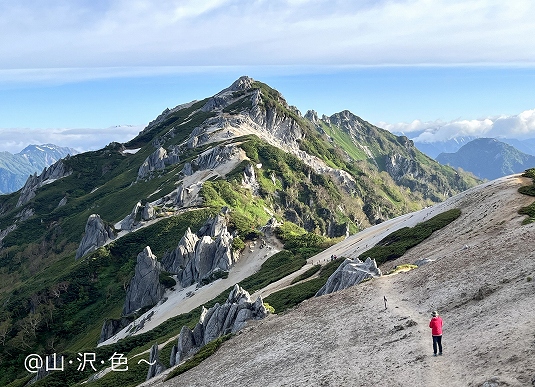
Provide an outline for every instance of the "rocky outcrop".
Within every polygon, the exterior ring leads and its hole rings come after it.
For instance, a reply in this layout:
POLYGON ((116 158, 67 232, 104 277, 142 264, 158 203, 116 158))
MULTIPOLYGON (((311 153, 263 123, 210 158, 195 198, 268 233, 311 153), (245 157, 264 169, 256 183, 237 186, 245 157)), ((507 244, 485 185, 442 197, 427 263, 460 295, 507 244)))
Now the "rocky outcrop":
POLYGON ((186 162, 183 167, 182 171, 181 171, 184 176, 190 176, 193 174, 193 170, 192 166, 190 162, 186 162))
POLYGON ((349 287, 357 284, 366 279, 378 277, 382 276, 380 269, 378 269, 376 261, 368 257, 364 263, 358 259, 353 260, 347 258, 329 278, 326 283, 315 295, 319 296, 332 293, 349 287))
POLYGON ((250 188, 253 192, 253 194, 257 194, 259 187, 260 187, 258 181, 257 181, 255 172, 254 168, 252 164, 248 164, 245 168, 243 173, 242 184, 245 188, 250 188))
POLYGON ((240 148, 235 145, 219 145, 204 152, 199 155, 192 163, 192 167, 196 170, 202 170, 213 169, 235 158, 240 152, 240 148))
POLYGON ((278 222, 276 218, 273 215, 268 221, 265 226, 262 227, 261 230, 265 235, 274 235, 278 227, 279 227, 283 224, 279 222, 278 222))
POLYGON ((105 224, 98 214, 93 214, 89 216, 85 229, 85 233, 77 250, 75 258, 78 259, 104 245, 109 241, 115 239, 115 233, 111 226, 105 224))
POLYGON ((186 326, 182 327, 177 343, 173 348, 170 362, 171 366, 178 364, 183 360, 197 352, 203 346, 215 339, 226 334, 234 333, 243 328, 248 320, 264 318, 267 314, 261 297, 252 303, 249 293, 236 284, 230 293, 225 303, 221 305, 218 303, 208 310, 204 308, 199 321, 193 330, 186 326))
MULTIPOLYGON (((195 248, 199 239, 196 234, 192 233, 190 228, 188 228, 175 249, 169 253, 165 254, 162 259, 162 263, 166 271, 173 273, 179 273, 185 270, 187 264, 195 258, 195 248)), ((183 272, 182 276, 187 276, 187 274, 183 272)), ((193 273, 189 275, 193 277, 193 273)))
POLYGON ((319 118, 317 112, 314 110, 308 110, 303 117, 313 123, 315 125, 319 125, 319 118))
MULTIPOLYGON (((70 175, 72 172, 65 164, 62 159, 60 160, 49 167, 44 169, 40 175, 35 174, 30 176, 21 190, 19 198, 16 207, 19 207, 29 202, 35 195, 36 190, 46 184, 52 183, 54 181, 70 175)), ((70 159, 68 155, 65 159, 66 160, 70 159)))
POLYGON ((179 152, 178 148, 174 148, 168 153, 163 147, 159 147, 158 149, 149 156, 147 158, 140 167, 138 171, 138 178, 143 179, 149 177, 152 172, 165 169, 166 166, 170 165, 174 165, 180 161, 179 152))
POLYGON ((227 225, 227 219, 222 213, 208 220, 200 229, 197 234, 192 233, 189 228, 181 239, 177 247, 162 258, 162 263, 166 271, 176 274, 179 282, 184 287, 190 286, 192 283, 207 281, 218 272, 228 272, 233 264, 237 261, 238 257, 232 250, 232 246, 233 236, 228 232, 227 225))
POLYGON ((115 227, 121 230, 131 231, 139 227, 142 221, 148 221, 156 217, 156 211, 154 207, 151 203, 147 203, 143 206, 141 202, 137 202, 129 215, 119 222, 115 227))
POLYGON ((234 100, 237 92, 250 90, 254 82, 252 78, 245 76, 243 76, 238 79, 229 87, 221 91, 209 99, 207 103, 200 109, 207 112, 210 111, 219 110, 225 107, 234 100))
POLYGON ((123 230, 130 230, 134 229, 138 222, 138 221, 137 217, 139 212, 142 207, 141 202, 137 202, 136 204, 129 215, 123 219, 120 223, 120 229, 123 230))
POLYGON ((166 369, 164 365, 160 362, 159 358, 159 354, 158 345, 156 342, 151 348, 149 358, 149 363, 150 365, 147 374, 146 380, 148 380, 163 372, 166 369))
POLYGON ((15 230, 17 227, 17 225, 16 224, 12 224, 5 229, 3 230, 0 229, 0 247, 2 246, 2 242, 5 237, 11 232, 15 230))
POLYGON ((182 183, 176 190, 176 195, 173 201, 177 208, 183 208, 195 206, 203 204, 203 199, 201 195, 199 195, 200 190, 202 187, 202 182, 196 182, 185 187, 182 183))
POLYGON ((154 219, 156 215, 156 210, 152 204, 147 202, 143 208, 141 215, 141 219, 144 221, 148 221, 154 219))
MULTIPOLYGON (((276 139, 288 149, 299 150, 299 142, 304 136, 303 132, 297 121, 285 112, 280 110, 273 103, 265 103, 261 90, 258 89, 253 92, 251 99, 252 103, 252 107, 249 112, 249 116, 253 122, 276 139)), ((276 99, 282 106, 290 109, 287 103, 280 93, 276 92, 276 96, 269 96, 276 99)))
POLYGON ((128 288, 126 298, 123 309, 123 317, 141 308, 154 305, 160 301, 164 293, 164 286, 160 284, 159 276, 162 271, 161 265, 153 254, 148 245, 137 257, 137 263, 135 267, 135 273, 128 288))
POLYGON ((133 321, 133 318, 123 317, 119 319, 109 319, 105 320, 101 329, 101 333, 99 339, 97 343, 98 344, 107 340, 124 328, 133 321))
POLYGON ((64 196, 60 201, 57 206, 57 208, 59 208, 67 204, 68 199, 67 196, 64 196))
POLYGON ((420 171, 417 163, 415 160, 404 157, 399 154, 393 154, 385 156, 385 169, 394 180, 394 181, 399 182, 403 177, 408 176, 415 178, 420 176, 420 171))
POLYGON ((34 209, 26 207, 16 215, 15 216, 18 220, 19 221, 21 222, 26 220, 33 216, 35 213, 34 209))

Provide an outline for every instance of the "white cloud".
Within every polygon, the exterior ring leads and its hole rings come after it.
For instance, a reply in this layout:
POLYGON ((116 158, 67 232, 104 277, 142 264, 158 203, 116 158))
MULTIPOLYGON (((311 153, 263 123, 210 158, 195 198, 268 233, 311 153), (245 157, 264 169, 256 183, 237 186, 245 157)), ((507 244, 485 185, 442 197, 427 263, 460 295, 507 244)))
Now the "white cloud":
POLYGON ((0 151, 7 151, 14 154, 19 152, 27 146, 31 144, 40 144, 51 143, 60 146, 73 148, 81 152, 100 149, 112 142, 126 142, 132 139, 143 129, 145 125, 139 125, 135 126, 117 126, 104 129, 0 129, 0 137, 3 141, 0 145, 0 151))
POLYGON ((156 2, 147 0, 119 0, 105 1, 74 0, 67 2, 39 2, 31 1, 3 2, 0 6, 0 69, 146 66, 233 65, 326 65, 336 65, 491 63, 535 63, 535 24, 535 3, 529 0, 502 1, 494 0, 400 0, 396 1, 302 0, 258 0, 246 2, 235 0, 165 0, 156 2))
POLYGON ((394 133, 402 133, 415 141, 425 143, 451 140, 458 137, 469 136, 481 138, 481 137, 502 138, 515 138, 520 139, 535 138, 535 109, 531 110, 527 110, 517 115, 507 116, 493 117, 475 120, 459 120, 448 122, 439 121, 427 122, 423 122, 416 120, 410 123, 400 123, 390 124, 380 121, 377 125, 386 129, 394 133))

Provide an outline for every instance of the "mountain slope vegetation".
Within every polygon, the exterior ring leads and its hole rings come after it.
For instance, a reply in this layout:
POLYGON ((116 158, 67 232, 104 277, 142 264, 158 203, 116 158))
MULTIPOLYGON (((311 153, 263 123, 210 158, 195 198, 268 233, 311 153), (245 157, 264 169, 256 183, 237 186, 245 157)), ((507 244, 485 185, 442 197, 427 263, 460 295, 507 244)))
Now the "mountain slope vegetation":
MULTIPOLYGON (((343 237, 396 216, 439 202, 476 184, 478 180, 437 163, 417 150, 407 137, 398 137, 372 125, 347 111, 319 119, 312 110, 304 115, 288 104, 279 92, 262 83, 243 76, 226 89, 209 98, 167 109, 132 140, 124 144, 112 143, 100 150, 76 155, 59 161, 42 174, 27 181, 23 189, 0 198, 0 385, 28 376, 22 365, 26 355, 31 353, 74 352, 95 348, 104 319, 121 317, 122 304, 136 265, 136 256, 148 245, 159 259, 175 248, 188 228, 197 232, 206 220, 227 207, 228 227, 234 238, 233 247, 239 252, 247 242, 262 238, 261 229, 271 218, 300 230, 287 245, 280 262, 297 257, 302 266, 306 258, 343 237), (76 261, 76 251, 86 231, 86 222, 92 214, 98 214, 106 226, 113 230, 114 238, 76 261), (151 211, 146 219, 138 210, 141 206, 151 211)), ((194 321, 199 315, 192 315, 184 320, 194 321)))

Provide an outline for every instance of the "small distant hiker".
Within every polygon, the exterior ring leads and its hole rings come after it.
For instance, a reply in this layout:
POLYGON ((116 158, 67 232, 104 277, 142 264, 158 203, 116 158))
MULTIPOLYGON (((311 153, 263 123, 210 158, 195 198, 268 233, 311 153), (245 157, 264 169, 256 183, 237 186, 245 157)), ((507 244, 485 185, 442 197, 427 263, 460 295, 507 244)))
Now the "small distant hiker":
POLYGON ((438 355, 442 355, 442 329, 443 321, 436 310, 432 312, 432 317, 430 321, 429 326, 432 331, 434 356, 437 356, 437 345, 438 347, 438 355))
POLYGON ((384 298, 385 309, 387 309, 387 299, 385 295, 384 298))

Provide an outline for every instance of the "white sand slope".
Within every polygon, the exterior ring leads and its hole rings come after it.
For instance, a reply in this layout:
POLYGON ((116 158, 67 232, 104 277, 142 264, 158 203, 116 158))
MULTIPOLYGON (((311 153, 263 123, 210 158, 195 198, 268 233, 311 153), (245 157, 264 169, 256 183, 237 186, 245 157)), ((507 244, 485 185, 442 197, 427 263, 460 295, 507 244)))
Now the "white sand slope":
POLYGON ((149 331, 165 321, 182 313, 187 313, 213 299, 227 289, 258 271, 263 263, 271 256, 280 251, 282 247, 278 241, 274 238, 267 238, 265 248, 259 248, 260 243, 250 243, 246 248, 240 259, 230 270, 228 278, 217 280, 196 290, 196 284, 186 288, 181 288, 177 285, 175 290, 167 290, 164 296, 165 302, 159 304, 142 315, 132 323, 119 332, 114 336, 100 344, 99 346, 111 344, 116 342, 120 339, 127 337, 132 326, 138 326, 141 320, 145 319, 144 327, 136 331, 134 335, 140 334, 149 331), (146 318, 151 315, 150 319, 146 318))

